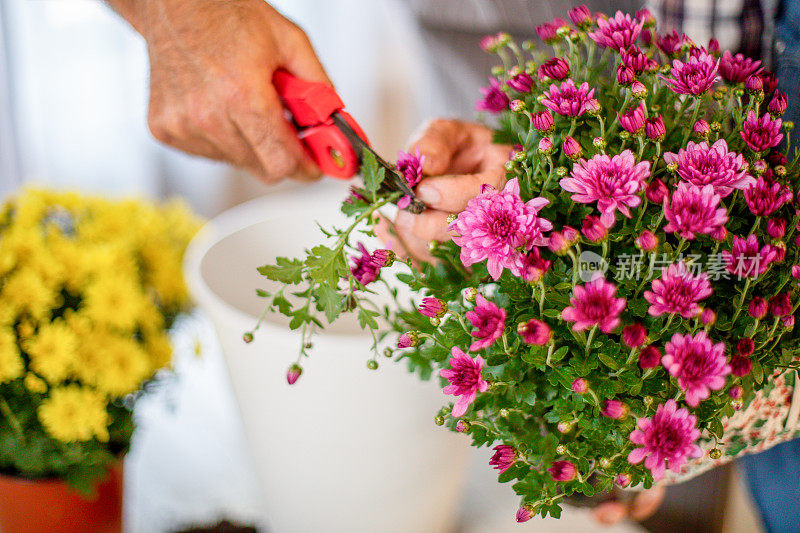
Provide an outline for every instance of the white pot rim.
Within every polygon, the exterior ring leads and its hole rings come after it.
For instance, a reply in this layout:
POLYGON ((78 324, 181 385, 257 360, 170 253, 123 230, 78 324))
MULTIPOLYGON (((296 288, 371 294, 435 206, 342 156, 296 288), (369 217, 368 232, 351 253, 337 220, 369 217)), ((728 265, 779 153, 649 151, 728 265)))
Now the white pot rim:
MULTIPOLYGON (((184 276, 191 295, 199 306, 206 309, 224 309, 226 315, 230 317, 232 323, 251 323, 254 328, 258 320, 258 316, 244 311, 230 303, 210 288, 202 276, 202 262, 209 250, 228 236, 271 220, 279 220, 281 216, 296 209, 295 199, 308 198, 308 189, 313 188, 316 194, 321 194, 336 202, 340 200, 347 189, 347 183, 339 180, 325 180, 314 184, 297 187, 265 195, 246 202, 225 211, 204 224, 189 244, 184 254, 183 265, 184 276)), ((345 340, 363 338, 364 332, 348 333, 325 331, 320 334, 345 340)), ((259 330, 289 332, 288 326, 279 325, 267 319, 262 321, 259 330)))

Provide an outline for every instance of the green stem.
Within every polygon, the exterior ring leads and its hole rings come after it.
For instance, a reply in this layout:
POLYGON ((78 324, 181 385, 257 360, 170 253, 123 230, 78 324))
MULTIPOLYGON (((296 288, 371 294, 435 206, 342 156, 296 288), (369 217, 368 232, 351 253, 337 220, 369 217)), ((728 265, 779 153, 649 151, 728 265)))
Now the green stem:
POLYGON ((752 278, 748 277, 743 291, 736 306, 735 313, 731 321, 731 325, 735 324, 736 320, 740 314, 743 304, 745 298, 752 282, 752 278))
POLYGON ((4 397, 0 397, 0 410, 3 414, 8 420, 14 432, 19 439, 24 439, 24 432, 22 427, 19 421, 14 414, 4 397))
POLYGON ((680 147, 686 146, 687 142, 692 131, 693 131, 694 125, 698 117, 700 109, 700 103, 699 99, 695 99, 694 111, 693 112, 692 117, 687 127, 682 141, 680 147))
POLYGON ((585 355, 588 357, 590 353, 591 345, 598 326, 595 324, 590 331, 586 343, 585 355))

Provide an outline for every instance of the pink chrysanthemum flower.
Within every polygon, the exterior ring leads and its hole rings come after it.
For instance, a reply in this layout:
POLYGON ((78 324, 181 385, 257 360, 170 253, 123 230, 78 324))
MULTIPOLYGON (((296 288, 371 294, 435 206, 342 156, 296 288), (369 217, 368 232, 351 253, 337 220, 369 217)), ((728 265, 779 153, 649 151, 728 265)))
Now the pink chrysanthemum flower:
POLYGON ((420 151, 418 147, 415 154, 408 153, 401 151, 398 154, 396 165, 398 171, 405 179, 408 184, 411 188, 415 187, 422 180, 422 170, 426 159, 424 155, 420 155, 420 151))
POLYGON ((651 71, 658 68, 658 64, 655 60, 648 58, 647 53, 634 45, 620 50, 620 54, 622 62, 627 67, 632 69, 637 74, 647 71, 651 71))
POLYGON ((511 267, 511 273, 520 278, 529 283, 534 283, 539 282, 551 265, 551 261, 542 258, 540 249, 535 247, 525 254, 519 254, 515 265, 511 267))
POLYGON ((650 470, 655 480, 662 479, 667 467, 672 471, 678 473, 689 457, 694 458, 702 457, 703 451, 696 443, 701 431, 697 427, 697 418, 685 408, 678 409, 675 401, 671 399, 665 403, 658 406, 656 412, 652 418, 641 418, 637 421, 638 429, 633 431, 629 438, 635 444, 641 446, 631 451, 628 456, 628 463, 637 464, 644 461, 644 466, 650 470))
POLYGON ((486 259, 488 272, 497 281, 505 268, 511 269, 516 265, 520 248, 529 250, 534 246, 547 246, 547 240, 542 233, 551 230, 553 225, 548 221, 537 216, 539 210, 550 202, 540 197, 524 202, 519 197, 519 187, 516 178, 508 181, 502 192, 490 189, 469 201, 466 208, 448 228, 456 233, 452 240, 461 247, 460 256, 462 262, 466 267, 486 259))
POLYGON ((616 297, 616 286, 599 276, 583 286, 575 285, 573 296, 570 300, 571 306, 565 308, 561 314, 563 320, 574 323, 572 327, 573 331, 581 331, 598 324, 601 331, 607 334, 613 331, 620 323, 619 316, 626 307, 626 299, 616 297))
POLYGON ((677 154, 668 152, 664 154, 664 159, 667 164, 674 163, 678 165, 677 172, 680 177, 688 182, 701 187, 709 184, 714 187, 714 192, 722 198, 729 196, 736 189, 745 189, 755 182, 754 178, 747 174, 747 167, 743 156, 728 150, 728 145, 724 139, 720 139, 710 146, 707 142, 694 143, 690 141, 685 149, 680 149, 677 154))
POLYGON ((662 360, 662 364, 672 376, 677 378, 678 386, 685 392, 687 404, 693 407, 697 407, 701 401, 708 398, 712 390, 720 390, 725 384, 725 376, 731 373, 731 368, 727 361, 724 341, 714 344, 703 330, 693 336, 675 333, 665 346, 665 354, 662 360))
POLYGON ((485 392, 489 387, 489 383, 480 376, 485 361, 478 355, 474 360, 457 347, 453 347, 451 352, 453 357, 449 358, 450 369, 441 369, 439 375, 451 383, 442 389, 445 394, 459 396, 452 410, 452 416, 457 417, 462 416, 476 397, 478 392, 485 392))
POLYGON ((547 470, 555 481, 560 482, 567 482, 572 480, 576 477, 577 469, 573 462, 566 460, 562 460, 560 461, 554 461, 551 467, 547 469, 547 470))
POLYGON ((476 304, 473 310, 466 313, 465 316, 472 326, 477 329, 469 334, 478 339, 470 345, 469 350, 473 352, 484 349, 492 345, 496 340, 502 336, 505 324, 506 314, 505 310, 500 308, 492 302, 485 299, 481 294, 476 295, 476 304))
POLYGON ((744 190, 744 197, 749 208, 753 215, 760 216, 770 216, 785 203, 793 201, 793 194, 789 188, 777 182, 769 182, 760 176, 751 186, 744 190))
POLYGON ((570 65, 565 59, 558 57, 554 57, 540 65, 538 71, 539 80, 544 81, 548 78, 554 80, 563 80, 570 75, 570 65))
POLYGON ((663 205, 665 218, 668 222, 663 231, 677 233, 683 238, 691 240, 695 239, 696 234, 712 234, 721 230, 729 219, 726 209, 719 206, 721 200, 720 195, 716 194, 712 185, 706 185, 702 188, 686 182, 680 182, 670 200, 665 200, 663 205))
POLYGON ((559 18, 556 18, 551 21, 536 27, 537 35, 547 44, 552 44, 560 39, 557 33, 560 27, 569 27, 568 23, 564 20, 559 18))
POLYGON ((611 227, 615 219, 615 211, 619 211, 626 217, 631 218, 630 208, 639 207, 641 200, 639 193, 645 188, 646 180, 650 174, 650 161, 636 162, 633 153, 628 149, 612 158, 604 154, 597 154, 589 160, 582 159, 575 163, 570 177, 561 178, 560 185, 564 190, 574 193, 571 198, 576 202, 585 203, 597 202, 597 206, 601 214, 601 222, 607 227, 611 227))
POLYGON ((683 94, 700 95, 706 92, 716 82, 719 60, 706 52, 702 51, 695 55, 691 55, 685 63, 677 59, 673 60, 671 72, 671 78, 661 77, 672 89, 676 94, 683 94))
POLYGON ((498 113, 508 109, 510 102, 509 97, 502 90, 500 82, 496 79, 490 78, 490 83, 489 87, 481 88, 480 90, 484 97, 476 102, 475 109, 479 111, 486 111, 492 113, 498 113))
POLYGON ((635 135, 640 134, 644 131, 646 122, 646 112, 644 104, 640 102, 639 106, 630 108, 621 115, 618 112, 617 115, 620 125, 628 132, 635 135))
POLYGON ((759 152, 767 150, 778 145, 783 138, 783 134, 780 133, 782 122, 781 118, 773 119, 768 112, 759 118, 754 111, 750 111, 747 116, 742 126, 742 130, 740 134, 749 148, 756 152, 759 152))
POLYGON ((639 21, 627 14, 617 11, 613 18, 598 18, 597 23, 597 29, 593 32, 588 33, 589 37, 602 47, 610 47, 617 51, 629 47, 635 43, 643 27, 644 21, 639 21))
POLYGON ((659 316, 663 314, 678 314, 685 318, 692 318, 701 312, 698 302, 710 296, 713 292, 706 273, 701 273, 695 277, 682 260, 680 263, 671 265, 662 269, 661 279, 654 279, 651 285, 652 291, 644 291, 644 298, 651 304, 648 311, 651 316, 659 316))
POLYGON ((544 92, 544 99, 541 101, 544 106, 556 113, 569 117, 574 117, 582 115, 587 109, 588 103, 592 100, 594 93, 594 89, 589 89, 588 83, 584 82, 580 87, 576 87, 572 79, 567 79, 558 86, 555 84, 550 85, 549 92, 544 92))
POLYGON ((375 281, 380 274, 381 266, 376 263, 373 257, 362 243, 358 243, 359 255, 351 256, 351 273, 356 280, 363 285, 367 285, 375 281))
POLYGON ((506 82, 509 87, 518 92, 524 94, 530 93, 534 84, 533 78, 525 72, 520 72, 506 82))
POLYGON ((513 446, 507 445, 499 445, 492 448, 495 452, 488 463, 493 466, 494 469, 504 472, 513 465, 517 457, 517 451, 513 446))
POLYGON ((680 54, 684 45, 692 44, 690 39, 684 34, 679 34, 674 29, 671 34, 657 35, 656 42, 657 47, 667 56, 674 59, 676 57, 680 54))
POLYGON ((723 250, 722 255, 727 264, 727 270, 741 278, 744 277, 757 277, 764 273, 775 259, 775 252, 768 244, 760 248, 757 238, 753 233, 745 239, 737 236, 733 236, 732 251, 723 250))
POLYGON ((731 83, 744 83, 750 76, 760 74, 761 70, 761 61, 755 61, 740 53, 732 56, 731 52, 726 50, 721 57, 719 65, 719 72, 723 79, 731 83))

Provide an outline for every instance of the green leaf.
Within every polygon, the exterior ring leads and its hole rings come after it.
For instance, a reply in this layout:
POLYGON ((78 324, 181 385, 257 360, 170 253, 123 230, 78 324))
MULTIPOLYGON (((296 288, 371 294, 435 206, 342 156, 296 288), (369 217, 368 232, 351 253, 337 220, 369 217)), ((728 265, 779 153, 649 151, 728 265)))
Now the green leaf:
POLYGON ((602 362, 607 366, 613 370, 618 370, 620 367, 619 363, 612 357, 602 352, 597 354, 598 359, 602 362))
POLYGON ((551 356, 550 360, 552 364, 554 364, 560 361, 567 355, 568 351, 568 346, 563 346, 557 349, 551 356))
POLYGON ((718 419, 714 419, 710 422, 708 430, 714 435, 718 438, 722 438, 723 432, 722 422, 718 419))
POLYGON ((325 315, 329 323, 332 323, 342 311, 345 298, 343 295, 333 288, 327 285, 319 285, 316 293, 317 303, 321 308, 325 315))
POLYGON ((377 191, 384 180, 385 176, 385 169, 379 165, 375 157, 369 150, 365 150, 363 153, 362 171, 364 183, 366 190, 373 193, 377 191))
POLYGON ((309 274, 313 281, 335 287, 341 277, 341 273, 347 268, 340 248, 332 249, 322 245, 313 247, 305 263, 309 270, 309 274))
POLYGON ((759 384, 763 383, 764 376, 764 372, 763 368, 761 364, 758 360, 754 360, 753 363, 753 368, 752 368, 754 380, 759 384))
POLYGON ((271 280, 280 282, 286 284, 299 284, 302 280, 303 261, 296 259, 291 259, 284 257, 277 257, 275 265, 266 265, 262 266, 257 269, 260 274, 271 280))
POLYGON ((368 309, 360 308, 358 314, 358 320, 360 325, 363 330, 368 327, 371 329, 378 329, 378 324, 374 317, 380 316, 378 313, 368 309))

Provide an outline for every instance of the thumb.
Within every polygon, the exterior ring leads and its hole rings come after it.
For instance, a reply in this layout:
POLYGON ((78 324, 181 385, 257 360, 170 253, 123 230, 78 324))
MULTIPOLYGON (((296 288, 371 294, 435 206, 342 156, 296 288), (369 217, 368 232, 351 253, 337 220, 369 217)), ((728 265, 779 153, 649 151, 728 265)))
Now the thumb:
POLYGON ((427 175, 440 175, 447 172, 455 155, 468 138, 468 134, 462 122, 451 119, 435 119, 423 126, 422 132, 416 136, 416 141, 411 143, 411 151, 419 149, 421 155, 425 157, 423 172, 427 175))

